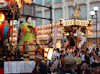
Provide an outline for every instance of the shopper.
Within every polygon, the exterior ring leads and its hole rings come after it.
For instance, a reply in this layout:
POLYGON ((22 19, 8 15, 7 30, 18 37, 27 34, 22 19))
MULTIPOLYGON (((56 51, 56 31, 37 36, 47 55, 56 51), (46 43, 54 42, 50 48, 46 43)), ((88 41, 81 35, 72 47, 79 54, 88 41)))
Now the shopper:
POLYGON ((98 64, 94 62, 95 63, 92 63, 90 67, 91 73, 92 74, 99 74, 99 65, 98 64))
POLYGON ((43 59, 40 54, 37 53, 35 57, 35 63, 36 61, 35 70, 34 68, 33 74, 47 74, 47 68, 46 64, 45 64, 42 62, 40 61, 43 59))
POLYGON ((65 56, 64 61, 65 62, 62 70, 59 74, 74 74, 76 73, 72 71, 76 63, 76 62, 72 55, 67 55, 69 56, 65 56))

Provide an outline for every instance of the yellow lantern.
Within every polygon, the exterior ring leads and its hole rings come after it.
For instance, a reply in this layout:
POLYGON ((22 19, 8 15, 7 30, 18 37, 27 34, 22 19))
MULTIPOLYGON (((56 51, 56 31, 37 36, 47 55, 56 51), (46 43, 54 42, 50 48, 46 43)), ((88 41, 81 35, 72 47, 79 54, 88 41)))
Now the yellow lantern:
POLYGON ((5 19, 5 15, 1 13, 0 14, 0 22, 4 21, 5 19))
POLYGON ((84 33, 81 34, 84 35, 84 33))
POLYGON ((52 59, 53 51, 55 49, 51 48, 50 47, 48 54, 47 59, 50 60, 52 59))

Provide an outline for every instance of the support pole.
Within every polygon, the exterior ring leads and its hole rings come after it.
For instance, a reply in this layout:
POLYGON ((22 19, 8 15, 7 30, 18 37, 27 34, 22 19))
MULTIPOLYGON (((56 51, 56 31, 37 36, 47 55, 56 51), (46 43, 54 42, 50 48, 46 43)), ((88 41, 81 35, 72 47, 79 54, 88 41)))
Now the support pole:
POLYGON ((97 22, 98 24, 97 19, 97 11, 96 13, 96 31, 97 43, 97 48, 98 46, 98 30, 97 27, 98 29, 97 22))
MULTIPOLYGON (((13 33, 12 35, 13 31, 13 24, 15 17, 15 0, 14 1, 13 12, 12 24, 11 36, 12 39, 13 35, 13 33)), ((11 38, 10 50, 12 53, 13 48, 12 44, 12 40, 11 38)))

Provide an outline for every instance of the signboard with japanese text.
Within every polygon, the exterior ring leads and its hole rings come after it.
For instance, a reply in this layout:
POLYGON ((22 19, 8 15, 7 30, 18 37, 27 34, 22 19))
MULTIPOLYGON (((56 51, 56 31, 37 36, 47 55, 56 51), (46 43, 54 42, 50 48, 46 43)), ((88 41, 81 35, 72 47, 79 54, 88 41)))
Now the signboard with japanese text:
POLYGON ((11 61, 13 62, 9 61, 11 62, 4 62, 4 73, 32 73, 33 69, 34 71, 35 66, 35 62, 33 61, 11 61))

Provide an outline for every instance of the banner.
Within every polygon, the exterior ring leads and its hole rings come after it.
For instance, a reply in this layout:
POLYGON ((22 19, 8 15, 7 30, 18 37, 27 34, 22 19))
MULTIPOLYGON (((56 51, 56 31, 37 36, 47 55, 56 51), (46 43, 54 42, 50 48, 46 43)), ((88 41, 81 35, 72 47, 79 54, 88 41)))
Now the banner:
POLYGON ((4 73, 32 73, 32 72, 35 68, 35 62, 33 61, 15 61, 11 62, 4 62, 4 73))

